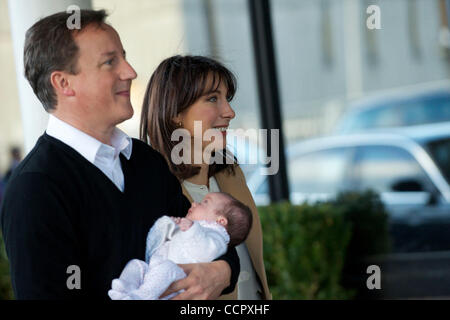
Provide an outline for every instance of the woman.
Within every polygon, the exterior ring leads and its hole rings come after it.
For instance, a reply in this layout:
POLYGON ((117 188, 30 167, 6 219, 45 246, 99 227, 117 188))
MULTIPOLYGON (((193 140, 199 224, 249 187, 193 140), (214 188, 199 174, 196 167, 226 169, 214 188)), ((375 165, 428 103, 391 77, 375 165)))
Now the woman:
POLYGON ((248 206, 252 211, 254 223, 246 242, 236 247, 240 259, 241 269, 238 283, 234 292, 220 298, 229 299, 271 299, 264 268, 262 252, 262 233, 260 221, 254 201, 249 191, 243 174, 235 159, 230 163, 229 158, 225 161, 226 131, 235 114, 229 103, 236 92, 236 80, 233 74, 217 61, 201 56, 174 56, 163 61, 153 74, 148 85, 143 104, 140 127, 141 139, 148 143, 147 135, 152 147, 161 153, 167 161, 171 171, 180 180, 185 196, 192 202, 200 202, 208 192, 227 192, 248 206), (172 152, 179 142, 171 140, 172 134, 177 128, 189 136, 188 147, 179 153, 172 152), (212 142, 202 140, 206 132, 213 133, 212 142), (211 163, 210 159, 216 159, 219 155, 224 160, 211 163), (180 162, 176 155, 180 155, 185 160, 180 162), (203 142, 198 144, 198 138, 203 142))

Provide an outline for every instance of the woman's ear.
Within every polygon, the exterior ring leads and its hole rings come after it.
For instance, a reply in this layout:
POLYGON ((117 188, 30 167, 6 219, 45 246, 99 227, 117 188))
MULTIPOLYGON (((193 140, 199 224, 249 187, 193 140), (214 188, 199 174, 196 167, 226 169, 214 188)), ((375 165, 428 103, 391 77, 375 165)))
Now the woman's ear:
POLYGON ((56 93, 60 95, 67 96, 74 96, 75 92, 71 87, 68 75, 65 72, 61 71, 55 71, 51 73, 50 78, 51 83, 56 93))
POLYGON ((175 125, 175 126, 181 128, 182 126, 182 122, 183 124, 182 119, 180 112, 177 116, 172 119, 172 120, 175 125))

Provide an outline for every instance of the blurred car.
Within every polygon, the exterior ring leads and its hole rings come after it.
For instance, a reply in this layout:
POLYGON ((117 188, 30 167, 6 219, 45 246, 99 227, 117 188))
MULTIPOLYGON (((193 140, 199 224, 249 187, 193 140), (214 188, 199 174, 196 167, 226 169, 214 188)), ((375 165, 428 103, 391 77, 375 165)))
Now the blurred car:
POLYGON ((362 99, 350 105, 347 112, 343 116, 336 126, 334 133, 339 134, 345 134, 370 129, 411 126, 442 122, 450 122, 450 85, 447 81, 438 85, 434 85, 420 89, 406 91, 402 90, 393 94, 383 94, 372 97, 362 99))
MULTIPOLYGON (((372 189, 379 193, 388 211, 393 239, 393 252, 450 251, 450 123, 438 124, 379 131, 358 134, 323 137, 297 143, 288 147, 287 154, 291 203, 313 202, 333 197, 340 191, 372 189)), ((267 177, 256 171, 246 180, 258 206, 270 203, 267 177)))

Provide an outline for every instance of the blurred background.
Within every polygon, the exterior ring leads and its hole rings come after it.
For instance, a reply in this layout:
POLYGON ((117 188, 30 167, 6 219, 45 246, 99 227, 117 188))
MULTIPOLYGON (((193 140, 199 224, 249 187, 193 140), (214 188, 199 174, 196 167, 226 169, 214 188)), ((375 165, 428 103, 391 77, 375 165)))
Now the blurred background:
MULTIPOLYGON (((256 129, 265 128, 279 128, 281 133, 281 173, 275 177, 263 176, 256 168, 264 166, 260 163, 244 168, 248 183, 258 205, 267 206, 278 200, 288 200, 295 205, 333 199, 340 192, 374 190, 387 210, 391 245, 387 264, 397 282, 391 285, 385 297, 450 297, 450 112, 450 39, 449 22, 450 2, 446 0, 278 0, 262 1, 267 7, 250 0, 107 0, 73 1, 36 0, 29 1, 0 0, 0 171, 7 181, 8 173, 29 150, 45 127, 46 115, 38 103, 25 103, 31 99, 20 68, 22 61, 20 42, 24 32, 18 32, 30 24, 24 17, 24 11, 43 10, 42 16, 65 9, 69 4, 107 10, 110 15, 108 20, 120 34, 129 61, 139 76, 133 83, 131 93, 135 116, 119 126, 132 137, 138 137, 141 104, 147 83, 156 66, 166 57, 177 54, 196 54, 213 56, 230 68, 238 78, 238 90, 232 105, 237 115, 230 128, 256 129), (379 8, 380 29, 369 29, 367 22, 373 14, 366 11, 373 4, 379 8), (270 40, 265 48, 254 40, 259 36, 270 40), (268 88, 275 100, 266 101, 263 91, 268 88), (260 58, 273 55, 268 68, 260 58), (274 71, 267 81, 264 76, 265 69, 274 71), (258 20, 268 27, 269 33, 258 25, 258 20), (267 114, 276 114, 275 121, 267 118, 267 114), (407 265, 422 266, 413 270, 407 265), (269 15, 258 14, 259 8, 269 15), (279 193, 276 185, 284 186, 279 193)), ((248 141, 243 149, 231 146, 239 160, 248 152, 266 152, 256 141, 248 141)))

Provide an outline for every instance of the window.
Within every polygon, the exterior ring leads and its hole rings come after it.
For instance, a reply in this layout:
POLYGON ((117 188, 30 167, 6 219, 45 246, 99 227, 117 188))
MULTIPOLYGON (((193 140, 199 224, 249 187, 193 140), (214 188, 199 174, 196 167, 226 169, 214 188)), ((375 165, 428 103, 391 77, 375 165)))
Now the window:
POLYGON ((416 125, 441 122, 450 121, 450 95, 447 93, 435 93, 404 100, 391 102, 390 104, 382 108, 374 109, 378 111, 373 114, 374 119, 371 127, 381 127, 404 126, 416 125))
POLYGON ((262 195, 263 194, 267 194, 267 196, 269 192, 268 187, 268 183, 267 179, 264 179, 264 182, 262 183, 261 184, 256 191, 256 194, 262 195))
POLYGON ((450 139, 444 139, 438 141, 430 142, 428 145, 431 155, 447 181, 450 185, 450 139))
POLYGON ((397 108, 394 108, 392 104, 388 104, 381 107, 377 107, 360 113, 351 119, 351 126, 353 130, 373 128, 401 126, 402 124, 402 120, 397 108))
POLYGON ((311 153, 304 155, 295 159, 289 163, 290 182, 290 188, 291 192, 308 194, 317 193, 334 193, 340 191, 348 186, 347 175, 347 170, 350 160, 352 148, 335 148, 311 153))
POLYGON ((425 191, 430 190, 431 182, 420 165, 412 155, 402 148, 391 146, 365 146, 358 149, 353 173, 355 176, 359 190, 372 189, 380 193, 400 191, 398 187, 400 183, 405 191, 409 188, 412 191, 425 191))

